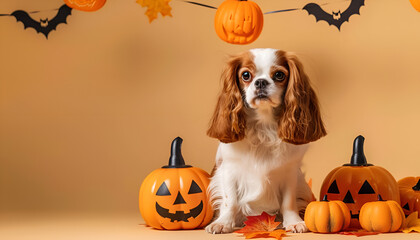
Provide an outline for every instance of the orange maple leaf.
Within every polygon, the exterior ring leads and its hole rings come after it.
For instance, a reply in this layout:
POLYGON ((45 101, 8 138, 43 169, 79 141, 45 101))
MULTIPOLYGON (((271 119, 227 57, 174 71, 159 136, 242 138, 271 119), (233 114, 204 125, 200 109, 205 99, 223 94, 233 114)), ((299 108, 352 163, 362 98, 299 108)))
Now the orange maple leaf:
POLYGON ((145 15, 147 15, 149 19, 149 23, 150 23, 155 19, 157 18, 159 12, 160 12, 162 16, 170 16, 172 17, 171 13, 171 9, 172 9, 169 5, 170 0, 137 0, 136 2, 142 6, 142 7, 146 7, 148 8, 146 12, 145 11, 145 15))
POLYGON ((417 211, 412 213, 406 218, 402 231, 405 233, 409 233, 413 231, 418 232, 420 232, 420 220, 418 217, 418 213, 417 211))
POLYGON ((255 238, 272 238, 281 239, 283 235, 285 235, 286 231, 281 229, 276 229, 280 223, 275 221, 275 216, 268 215, 265 211, 261 215, 257 216, 248 216, 246 221, 244 222, 246 226, 240 230, 234 231, 237 233, 242 233, 246 239, 255 238))

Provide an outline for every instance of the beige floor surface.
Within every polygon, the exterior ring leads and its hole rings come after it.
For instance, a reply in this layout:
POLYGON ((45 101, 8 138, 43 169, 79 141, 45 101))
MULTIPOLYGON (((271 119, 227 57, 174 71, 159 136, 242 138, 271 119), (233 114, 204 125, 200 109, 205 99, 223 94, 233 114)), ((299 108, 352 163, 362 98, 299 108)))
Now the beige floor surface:
MULTIPOLYGON (((187 231, 169 231, 155 230, 145 226, 144 221, 140 218, 139 214, 90 214, 64 213, 60 214, 34 213, 30 214, 26 213, 0 213, 0 239, 3 240, 63 240, 86 239, 105 240, 110 239, 123 240, 127 239, 140 240, 147 240, 149 239, 158 240, 225 240, 229 239, 238 240, 245 239, 240 235, 235 233, 229 234, 217 235, 207 234, 203 229, 187 231)), ((346 239, 350 240, 355 239, 364 239, 368 240, 379 239, 411 240, 412 239, 420 240, 420 233, 405 234, 401 233, 383 234, 372 236, 365 236, 358 238, 354 236, 346 236, 334 234, 323 234, 306 233, 302 234, 288 234, 288 237, 283 239, 295 240, 332 239, 346 239)))

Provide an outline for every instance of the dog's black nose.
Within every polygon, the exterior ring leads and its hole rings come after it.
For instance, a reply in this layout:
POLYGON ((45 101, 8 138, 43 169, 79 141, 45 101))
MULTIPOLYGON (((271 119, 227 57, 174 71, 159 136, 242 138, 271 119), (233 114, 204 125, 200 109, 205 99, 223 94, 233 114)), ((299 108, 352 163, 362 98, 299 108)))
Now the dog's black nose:
POLYGON ((257 79, 254 84, 256 85, 254 86, 258 89, 262 89, 266 88, 266 86, 270 83, 265 79, 257 79))

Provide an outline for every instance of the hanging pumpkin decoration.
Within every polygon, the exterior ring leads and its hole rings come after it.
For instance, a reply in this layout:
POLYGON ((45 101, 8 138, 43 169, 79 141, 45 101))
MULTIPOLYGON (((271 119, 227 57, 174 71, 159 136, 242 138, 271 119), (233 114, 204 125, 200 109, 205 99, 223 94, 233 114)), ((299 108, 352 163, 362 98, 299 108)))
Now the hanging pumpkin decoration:
POLYGON ((172 141, 171 154, 168 165, 154 171, 147 176, 140 187, 139 196, 139 207, 141 214, 147 225, 157 229, 168 229, 172 230, 179 229, 188 229, 201 228, 207 225, 211 220, 213 216, 213 211, 207 193, 207 188, 209 184, 209 174, 202 169, 186 165, 181 153, 181 145, 183 140, 179 137, 172 141))
POLYGON ((305 223, 309 230, 313 232, 326 233, 331 233, 338 232, 343 229, 345 229, 349 226, 351 217, 350 215, 350 211, 345 203, 341 201, 328 201, 326 194, 322 200, 318 202, 313 202, 309 203, 306 209, 304 219, 305 223))
POLYGON ((414 8, 418 11, 420 12, 420 0, 410 0, 410 2, 413 7, 414 8))
POLYGON ((256 40, 259 36, 263 28, 263 14, 260 8, 255 2, 244 0, 225 0, 218 8, 215 17, 215 29, 217 34, 222 40, 232 44, 248 44, 256 40))
POLYGON ((87 11, 89 12, 98 10, 98 9, 102 8, 106 1, 107 0, 64 0, 65 4, 71 8, 82 11, 87 11))
POLYGON ((420 212, 420 177, 407 177, 398 181, 401 204, 401 205, 406 216, 410 215, 411 213, 416 211, 420 212))
POLYGON ((353 149, 353 153, 350 164, 346 164, 331 171, 327 176, 323 182, 320 193, 320 196, 327 195, 329 200, 340 200, 346 203, 351 212, 351 220, 350 227, 355 228, 361 228, 358 220, 360 208, 367 202, 376 201, 378 193, 379 194, 386 199, 393 200, 399 203, 400 199, 398 185, 393 176, 384 168, 367 163, 363 150, 364 138, 363 136, 359 136, 354 140, 353 149))
POLYGON ((399 203, 391 200, 385 201, 382 199, 381 195, 378 195, 378 201, 365 203, 362 207, 360 211, 360 223, 362 228, 370 232, 383 232, 381 233, 390 232, 395 232, 399 230, 403 226, 405 218, 404 213, 399 203))

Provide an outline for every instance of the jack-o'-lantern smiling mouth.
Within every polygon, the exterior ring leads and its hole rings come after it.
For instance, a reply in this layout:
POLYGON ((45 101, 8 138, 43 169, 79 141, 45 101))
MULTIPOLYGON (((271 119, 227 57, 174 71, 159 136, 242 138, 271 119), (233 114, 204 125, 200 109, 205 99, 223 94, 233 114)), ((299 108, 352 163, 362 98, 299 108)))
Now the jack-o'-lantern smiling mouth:
POLYGON ((251 30, 247 32, 243 32, 245 31, 239 29, 233 32, 229 31, 226 30, 224 26, 223 29, 223 30, 226 36, 235 37, 249 37, 253 35, 254 33, 254 29, 251 30))
POLYGON ((195 218, 202 212, 203 208, 203 201, 200 201, 200 204, 196 207, 191 209, 189 213, 186 213, 182 211, 176 211, 175 213, 171 213, 170 214, 169 209, 164 208, 161 206, 156 202, 156 210, 159 215, 164 218, 168 218, 172 221, 170 222, 178 221, 189 222, 188 219, 192 217, 195 218))
POLYGON ((352 220, 353 219, 359 219, 359 214, 353 214, 351 210, 350 212, 352 220))

